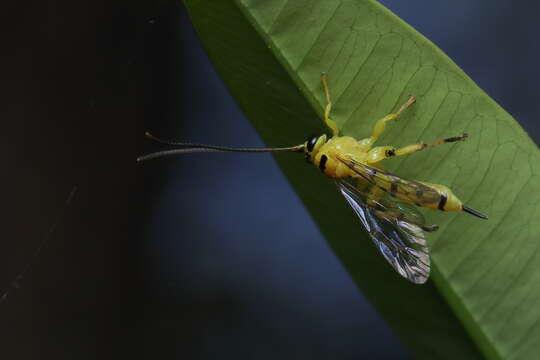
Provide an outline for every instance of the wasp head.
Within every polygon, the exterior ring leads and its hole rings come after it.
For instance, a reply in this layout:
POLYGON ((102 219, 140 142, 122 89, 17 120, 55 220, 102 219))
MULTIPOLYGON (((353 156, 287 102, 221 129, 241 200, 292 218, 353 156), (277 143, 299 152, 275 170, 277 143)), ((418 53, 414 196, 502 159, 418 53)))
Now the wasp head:
POLYGON ((304 154, 307 161, 311 161, 311 163, 318 152, 321 146, 326 143, 327 139, 327 137, 324 133, 323 135, 318 135, 310 136, 304 144, 304 154))

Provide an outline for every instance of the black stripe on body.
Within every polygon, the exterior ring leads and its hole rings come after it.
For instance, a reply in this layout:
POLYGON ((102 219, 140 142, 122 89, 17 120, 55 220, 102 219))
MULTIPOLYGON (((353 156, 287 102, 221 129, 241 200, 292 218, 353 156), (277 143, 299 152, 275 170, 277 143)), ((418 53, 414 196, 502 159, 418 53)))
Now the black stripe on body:
POLYGON ((397 182, 392 182, 390 187, 390 191, 391 195, 395 195, 398 190, 398 186, 397 182))
POLYGON ((445 211, 444 207, 447 201, 447 196, 445 195, 441 195, 441 198, 438 205, 438 209, 442 211, 445 211))
POLYGON ((320 159, 319 163, 319 167, 322 172, 324 172, 325 171, 326 163, 328 159, 328 157, 327 156, 323 154, 320 159))
POLYGON ((418 188, 417 190, 416 188, 416 196, 419 200, 420 199, 423 197, 424 193, 422 188, 418 188))

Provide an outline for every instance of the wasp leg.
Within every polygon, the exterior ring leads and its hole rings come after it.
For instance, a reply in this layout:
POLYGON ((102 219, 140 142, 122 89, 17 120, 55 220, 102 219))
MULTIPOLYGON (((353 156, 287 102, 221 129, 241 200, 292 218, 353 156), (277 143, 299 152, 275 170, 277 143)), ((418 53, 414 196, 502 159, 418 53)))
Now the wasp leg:
POLYGON ((377 121, 373 129, 371 137, 369 139, 369 145, 372 146, 382 134, 385 131, 387 122, 398 118, 404 110, 405 110, 410 106, 415 103, 416 99, 414 96, 410 96, 406 103, 401 106, 399 110, 395 113, 390 114, 381 119, 377 121))
POLYGON ((440 139, 436 141, 429 143, 419 143, 406 146, 395 151, 395 156, 399 156, 411 154, 417 151, 422 150, 426 148, 448 143, 460 141, 464 141, 468 136, 467 132, 462 135, 448 138, 440 139))
POLYGON ((392 157, 399 156, 408 155, 426 148, 452 142, 463 141, 468 137, 467 133, 462 134, 464 135, 442 139, 429 143, 419 143, 410 145, 400 148, 396 149, 395 147, 387 146, 376 147, 371 149, 368 153, 367 161, 369 164, 378 162, 384 159, 392 157))
POLYGON ((328 83, 327 74, 323 72, 320 77, 322 82, 325 93, 327 103, 325 108, 324 117, 325 124, 330 128, 332 132, 332 136, 337 136, 339 132, 337 125, 334 121, 330 119, 330 113, 332 108, 332 104, 331 100, 330 91, 328 83))

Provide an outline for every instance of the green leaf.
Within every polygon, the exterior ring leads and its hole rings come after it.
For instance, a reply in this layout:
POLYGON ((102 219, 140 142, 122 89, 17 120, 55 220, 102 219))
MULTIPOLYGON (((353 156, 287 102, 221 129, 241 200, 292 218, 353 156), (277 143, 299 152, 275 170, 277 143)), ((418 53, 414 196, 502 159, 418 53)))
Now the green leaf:
POLYGON ((307 166, 299 154, 276 155, 278 162, 334 250, 359 286, 388 322, 420 358, 433 359, 497 358, 535 359, 540 336, 540 261, 537 237, 540 193, 538 149, 513 119, 481 90, 449 59, 429 41, 373 0, 240 0, 234 1, 186 0, 186 4, 199 35, 215 65, 239 104, 269 146, 288 146, 303 142, 308 135, 327 131, 321 120, 324 99, 319 77, 322 70, 328 73, 335 103, 333 117, 344 134, 360 138, 368 136, 375 121, 396 109, 411 93, 417 96, 418 102, 390 127, 378 143, 402 146, 422 140, 432 140, 469 132, 467 142, 444 145, 408 156, 387 161, 387 168, 403 177, 448 185, 468 206, 490 215, 488 222, 465 214, 426 212, 430 223, 438 223, 442 229, 429 235, 433 266, 433 281, 423 286, 412 285, 396 274, 374 248, 352 212, 328 179, 312 166, 307 166))

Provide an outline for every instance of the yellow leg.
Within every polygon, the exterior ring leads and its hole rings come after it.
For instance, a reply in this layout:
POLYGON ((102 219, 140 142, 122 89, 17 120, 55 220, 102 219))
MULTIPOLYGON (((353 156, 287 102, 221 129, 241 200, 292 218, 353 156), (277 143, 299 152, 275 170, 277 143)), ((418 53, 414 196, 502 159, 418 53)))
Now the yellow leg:
POLYGON ((379 120, 378 120, 373 129, 372 135, 369 139, 370 146, 372 146, 382 134, 386 127, 386 122, 397 119, 403 111, 416 102, 416 98, 414 96, 410 96, 406 103, 401 106, 399 110, 395 113, 390 114, 379 120))
POLYGON ((332 105, 329 86, 328 85, 327 74, 323 72, 320 77, 322 82, 325 93, 327 103, 325 108, 324 117, 325 124, 330 128, 332 132, 332 136, 337 136, 339 132, 337 125, 334 121, 329 118, 330 114, 332 106, 332 105))
POLYGON ((452 142, 463 141, 468 137, 467 133, 462 134, 464 135, 442 139, 429 143, 419 143, 406 146, 396 150, 395 152, 395 156, 409 155, 417 151, 422 150, 426 148, 452 142))
POLYGON ((463 136, 459 136, 442 139, 429 143, 419 143, 410 145, 397 149, 393 147, 389 146, 384 146, 372 148, 368 153, 367 160, 368 163, 375 163, 380 161, 386 158, 397 156, 408 155, 423 149, 447 143, 459 141, 464 141, 468 136, 467 132, 462 135, 463 136))

